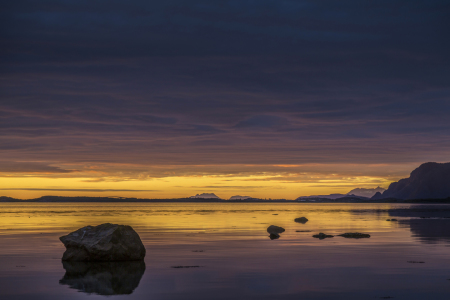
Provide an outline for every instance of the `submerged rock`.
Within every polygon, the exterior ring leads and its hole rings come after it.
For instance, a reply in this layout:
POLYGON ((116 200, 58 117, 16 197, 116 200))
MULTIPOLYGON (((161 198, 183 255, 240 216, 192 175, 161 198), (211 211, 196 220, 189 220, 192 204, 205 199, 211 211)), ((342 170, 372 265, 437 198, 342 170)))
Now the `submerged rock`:
POLYGON ((284 232, 286 230, 283 228, 278 226, 272 225, 267 228, 267 232, 271 235, 269 237, 272 239, 276 239, 280 237, 280 235, 279 234, 284 232))
POLYGON ((306 217, 299 217, 301 218, 297 218, 293 221, 304 224, 309 221, 308 220, 306 217))
POLYGON ((355 239, 364 238, 370 238, 370 235, 368 234, 360 233, 354 232, 356 233, 346 233, 338 235, 339 236, 341 236, 347 238, 357 238, 355 239))
POLYGON ((146 268, 144 261, 116 262, 73 262, 63 261, 63 266, 66 271, 65 276, 58 282, 62 285, 67 285, 71 288, 88 294, 109 295, 120 295, 131 294, 138 286, 146 268))
POLYGON ((335 236, 331 235, 329 235, 322 233, 320 233, 316 235, 313 235, 314 238, 324 239, 327 238, 332 238, 335 236))
POLYGON ((130 226, 106 223, 98 226, 87 226, 79 229, 65 236, 59 238, 66 248, 62 258, 63 261, 135 261, 144 259, 146 252, 145 248, 138 234, 130 226))

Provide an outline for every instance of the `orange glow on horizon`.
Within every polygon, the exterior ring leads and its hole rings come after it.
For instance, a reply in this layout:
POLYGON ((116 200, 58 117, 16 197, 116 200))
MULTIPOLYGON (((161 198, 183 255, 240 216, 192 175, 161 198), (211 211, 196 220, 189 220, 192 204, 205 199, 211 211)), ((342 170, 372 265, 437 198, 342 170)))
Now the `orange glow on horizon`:
POLYGON ((223 200, 235 195, 249 196, 257 198, 294 199, 300 196, 321 195, 336 193, 347 193, 354 188, 362 187, 367 188, 374 188, 378 186, 387 187, 393 179, 371 176, 344 176, 333 174, 328 175, 312 174, 301 176, 297 174, 260 174, 241 176, 232 174, 218 175, 201 175, 197 174, 180 176, 171 176, 159 178, 151 178, 133 179, 112 177, 100 177, 96 178, 88 177, 44 177, 29 174, 19 177, 0 177, 1 187, 0 195, 21 199, 31 199, 46 195, 65 196, 87 196, 122 197, 151 198, 182 198, 201 193, 214 193, 223 200))

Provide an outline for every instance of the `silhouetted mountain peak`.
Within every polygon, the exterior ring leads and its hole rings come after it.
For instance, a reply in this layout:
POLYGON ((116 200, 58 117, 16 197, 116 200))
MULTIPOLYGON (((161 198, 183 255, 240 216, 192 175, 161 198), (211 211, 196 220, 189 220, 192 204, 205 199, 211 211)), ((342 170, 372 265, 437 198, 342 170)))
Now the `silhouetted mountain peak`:
POLYGON ((428 162, 426 163, 424 163, 417 168, 411 172, 410 177, 412 179, 417 179, 432 172, 438 168, 439 168, 448 164, 450 164, 450 163, 444 164, 445 163, 428 162))
POLYGON ((377 192, 383 192, 387 189, 382 188, 378 186, 377 188, 356 188, 347 193, 348 196, 352 195, 365 197, 370 198, 374 196, 377 192))
POLYGON ((443 163, 429 162, 423 164, 416 169, 412 171, 409 178, 405 178, 391 184, 387 190, 380 195, 378 193, 373 196, 372 199, 394 198, 403 199, 441 199, 450 197, 450 163, 443 163))
POLYGON ((197 194, 194 196, 189 197, 189 198, 206 199, 221 199, 213 193, 203 193, 201 194, 197 194))

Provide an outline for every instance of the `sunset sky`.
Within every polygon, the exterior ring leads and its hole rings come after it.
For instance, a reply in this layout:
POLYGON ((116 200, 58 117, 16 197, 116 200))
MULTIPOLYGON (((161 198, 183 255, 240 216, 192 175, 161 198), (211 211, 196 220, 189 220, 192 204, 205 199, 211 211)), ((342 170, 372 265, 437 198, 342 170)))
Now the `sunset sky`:
POLYGON ((354 188, 388 187, 389 183, 408 176, 412 170, 427 161, 450 162, 450 1, 367 0, 363 7, 360 0, 288 1, 279 0, 187 1, 14 0, 1 2, 0 60, 0 195, 26 199, 47 195, 94 196, 117 196, 147 198, 176 198, 207 192, 226 198, 235 195, 290 199, 313 194, 345 193, 354 188))

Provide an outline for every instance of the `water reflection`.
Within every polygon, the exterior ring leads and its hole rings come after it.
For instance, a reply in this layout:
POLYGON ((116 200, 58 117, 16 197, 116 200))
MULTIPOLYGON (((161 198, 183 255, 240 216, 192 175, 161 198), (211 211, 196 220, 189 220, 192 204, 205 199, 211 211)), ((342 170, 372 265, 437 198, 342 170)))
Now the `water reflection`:
POLYGON ((109 295, 114 295, 131 294, 138 286, 146 268, 144 261, 118 262, 69 262, 63 261, 63 266, 66 271, 65 276, 58 282, 62 285, 67 285, 71 288, 88 294, 109 295))
POLYGON ((406 217, 411 219, 398 220, 401 227, 409 227, 413 237, 417 238, 417 240, 423 243, 430 244, 441 242, 450 243, 450 207, 447 205, 414 205, 407 209, 393 209, 389 210, 389 216, 394 217, 406 217))
POLYGON ((421 242, 429 244, 432 244, 440 242, 450 243, 450 219, 413 219, 407 220, 400 221, 400 224, 407 226, 409 226, 413 237, 417 238, 421 242))
POLYGON ((280 235, 274 234, 270 234, 269 237, 271 240, 278 239, 280 238, 280 235))
POLYGON ((142 299, 186 300, 193 299, 279 300, 306 299, 378 299, 389 296, 397 299, 420 300, 426 299, 449 300, 449 264, 450 228, 446 218, 450 218, 450 205, 372 204, 250 204, 242 203, 212 204, 202 203, 188 204, 172 203, 152 204, 109 203, 19 204, 0 206, 0 299, 71 300, 122 294, 129 300, 142 299), (107 222, 131 225, 138 233, 145 246, 153 252, 146 257, 146 264, 152 267, 146 275, 143 263, 106 263, 101 264, 65 263, 66 275, 62 279, 60 258, 64 248, 57 238, 86 225, 98 225, 107 222), (321 241, 311 236, 320 232, 335 235, 347 232, 361 232, 370 234, 372 238, 357 240, 338 238, 321 241), (279 239, 271 241, 267 229, 271 223, 286 228, 279 239), (309 220, 305 225, 294 221, 300 216, 306 216, 309 220), (202 266, 202 268, 171 268, 171 266, 202 266), (425 264, 411 264, 406 261, 425 261, 425 264), (385 221, 394 218, 399 221, 385 221))

